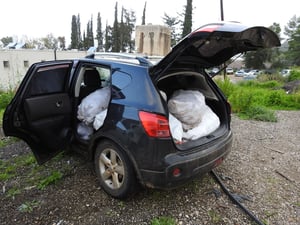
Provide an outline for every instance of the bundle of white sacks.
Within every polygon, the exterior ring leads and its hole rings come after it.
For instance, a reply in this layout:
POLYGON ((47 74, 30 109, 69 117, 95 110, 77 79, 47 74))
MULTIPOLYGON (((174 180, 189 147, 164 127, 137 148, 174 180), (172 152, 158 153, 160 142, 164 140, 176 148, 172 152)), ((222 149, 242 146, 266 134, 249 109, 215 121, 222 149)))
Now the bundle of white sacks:
MULTIPOLYGON (((199 138, 203 137, 211 133, 217 129, 220 125, 220 121, 218 117, 205 102, 205 96, 201 92, 194 90, 176 90, 172 95, 168 101, 169 115, 169 122, 171 134, 175 141, 181 143, 182 141, 195 140, 199 138)), ((162 96, 166 96, 163 92, 162 96)))
POLYGON ((93 133, 94 129, 97 130, 102 126, 104 121, 106 117, 108 104, 109 104, 110 96, 111 90, 110 92, 110 87, 104 87, 93 92, 84 98, 82 100, 79 106, 78 105, 77 118, 82 122, 78 124, 77 131, 78 134, 84 139, 89 139, 90 135, 93 133))

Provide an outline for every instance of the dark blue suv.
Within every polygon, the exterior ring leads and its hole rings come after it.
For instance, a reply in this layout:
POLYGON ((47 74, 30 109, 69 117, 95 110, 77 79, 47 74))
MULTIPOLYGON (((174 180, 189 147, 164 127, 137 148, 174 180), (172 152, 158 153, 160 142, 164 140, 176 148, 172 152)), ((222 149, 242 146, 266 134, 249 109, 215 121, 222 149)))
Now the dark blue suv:
POLYGON ((102 188, 110 195, 117 198, 125 198, 134 193, 139 185, 152 188, 174 188, 197 176, 208 172, 221 163, 231 150, 232 134, 230 127, 230 106, 225 97, 205 69, 219 66, 238 53, 281 45, 278 38, 270 29, 262 27, 248 27, 238 23, 213 23, 201 27, 187 36, 171 50, 169 54, 154 64, 146 57, 142 57, 117 54, 94 54, 82 59, 41 62, 32 65, 25 76, 15 96, 5 111, 3 119, 3 128, 6 135, 20 138, 27 142, 40 164, 45 162, 62 150, 71 149, 81 153, 93 162, 102 188))

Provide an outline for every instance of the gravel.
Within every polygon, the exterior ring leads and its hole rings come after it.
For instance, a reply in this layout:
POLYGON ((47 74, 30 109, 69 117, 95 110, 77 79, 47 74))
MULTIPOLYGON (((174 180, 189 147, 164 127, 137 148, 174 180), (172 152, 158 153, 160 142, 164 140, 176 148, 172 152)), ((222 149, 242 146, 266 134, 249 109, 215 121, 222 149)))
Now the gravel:
MULTIPOLYGON (((50 185, 41 190, 34 186, 27 186, 25 180, 32 175, 26 167, 20 169, 17 176, 5 181, 0 181, 0 197, 1 201, 0 210, 0 224, 40 224, 61 225, 126 224, 151 224, 154 218, 166 217, 173 218, 177 224, 187 225, 204 224, 230 224, 235 225, 254 224, 248 216, 224 194, 218 183, 213 178, 210 173, 175 190, 167 191, 144 189, 130 199, 122 201, 111 198, 100 189, 91 165, 75 154, 66 154, 61 159, 50 162, 43 166, 43 170, 60 169, 68 165, 68 169, 64 173, 63 178, 54 185, 50 185), (16 187, 22 192, 13 196, 9 195, 9 190, 16 187)), ((300 127, 300 111, 276 111, 278 119, 277 123, 241 120, 234 115, 232 119, 232 129, 234 133, 234 138, 232 152, 222 165, 215 170, 229 190, 240 197, 243 205, 265 224, 292 225, 300 224, 300 127)), ((29 154, 30 150, 24 142, 20 141, 0 149, 0 158, 2 163, 21 154, 29 154)))

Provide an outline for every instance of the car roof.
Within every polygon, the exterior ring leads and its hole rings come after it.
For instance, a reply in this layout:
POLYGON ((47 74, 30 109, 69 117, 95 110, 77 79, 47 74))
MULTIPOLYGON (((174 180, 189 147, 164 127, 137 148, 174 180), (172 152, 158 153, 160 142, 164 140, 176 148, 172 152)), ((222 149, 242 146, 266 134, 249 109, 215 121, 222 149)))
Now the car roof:
POLYGON ((96 52, 86 56, 85 58, 90 59, 102 60, 112 62, 122 63, 138 65, 147 67, 152 66, 158 62, 162 57, 160 56, 149 56, 140 54, 128 53, 123 53, 105 52, 96 52))

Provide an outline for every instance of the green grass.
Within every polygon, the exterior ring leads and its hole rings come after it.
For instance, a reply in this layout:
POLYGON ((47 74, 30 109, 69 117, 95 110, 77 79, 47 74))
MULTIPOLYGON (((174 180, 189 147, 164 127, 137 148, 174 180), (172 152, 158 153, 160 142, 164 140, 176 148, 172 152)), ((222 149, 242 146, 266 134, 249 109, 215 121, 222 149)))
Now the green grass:
POLYGON ((176 224, 176 220, 174 218, 166 216, 160 216, 162 217, 155 218, 151 220, 151 225, 174 225, 176 224))
POLYGON ((244 81, 234 84, 228 79, 224 80, 218 79, 216 81, 217 84, 224 93, 230 103, 232 108, 232 112, 237 114, 240 118, 245 119, 250 119, 264 121, 276 122, 277 120, 275 115, 274 110, 300 110, 300 92, 288 94, 281 88, 284 84, 283 79, 269 80, 265 78, 262 78, 258 80, 254 80, 244 81))
POLYGON ((209 209, 208 214, 211 220, 211 222, 215 224, 216 223, 222 222, 221 221, 221 217, 219 213, 214 210, 210 210, 209 209))
POLYGON ((38 165, 32 153, 25 154, 5 160, 0 160, 0 182, 4 181, 6 185, 5 188, 5 196, 13 198, 22 192, 28 187, 34 188, 40 190, 45 190, 48 186, 57 184, 63 178, 65 174, 69 173, 73 167, 69 164, 65 162, 68 158, 64 158, 64 154, 60 154, 53 159, 49 162, 43 165, 38 165), (14 182, 17 176, 21 182, 14 182))
POLYGON ((39 202, 35 200, 29 202, 27 201, 21 204, 18 208, 19 211, 22 212, 32 212, 34 208, 38 207, 40 203, 41 202, 39 202))
POLYGON ((40 181, 37 186, 38 188, 38 189, 42 190, 44 189, 51 184, 54 184, 58 182, 63 176, 63 174, 59 171, 52 171, 50 175, 40 180, 40 181))

